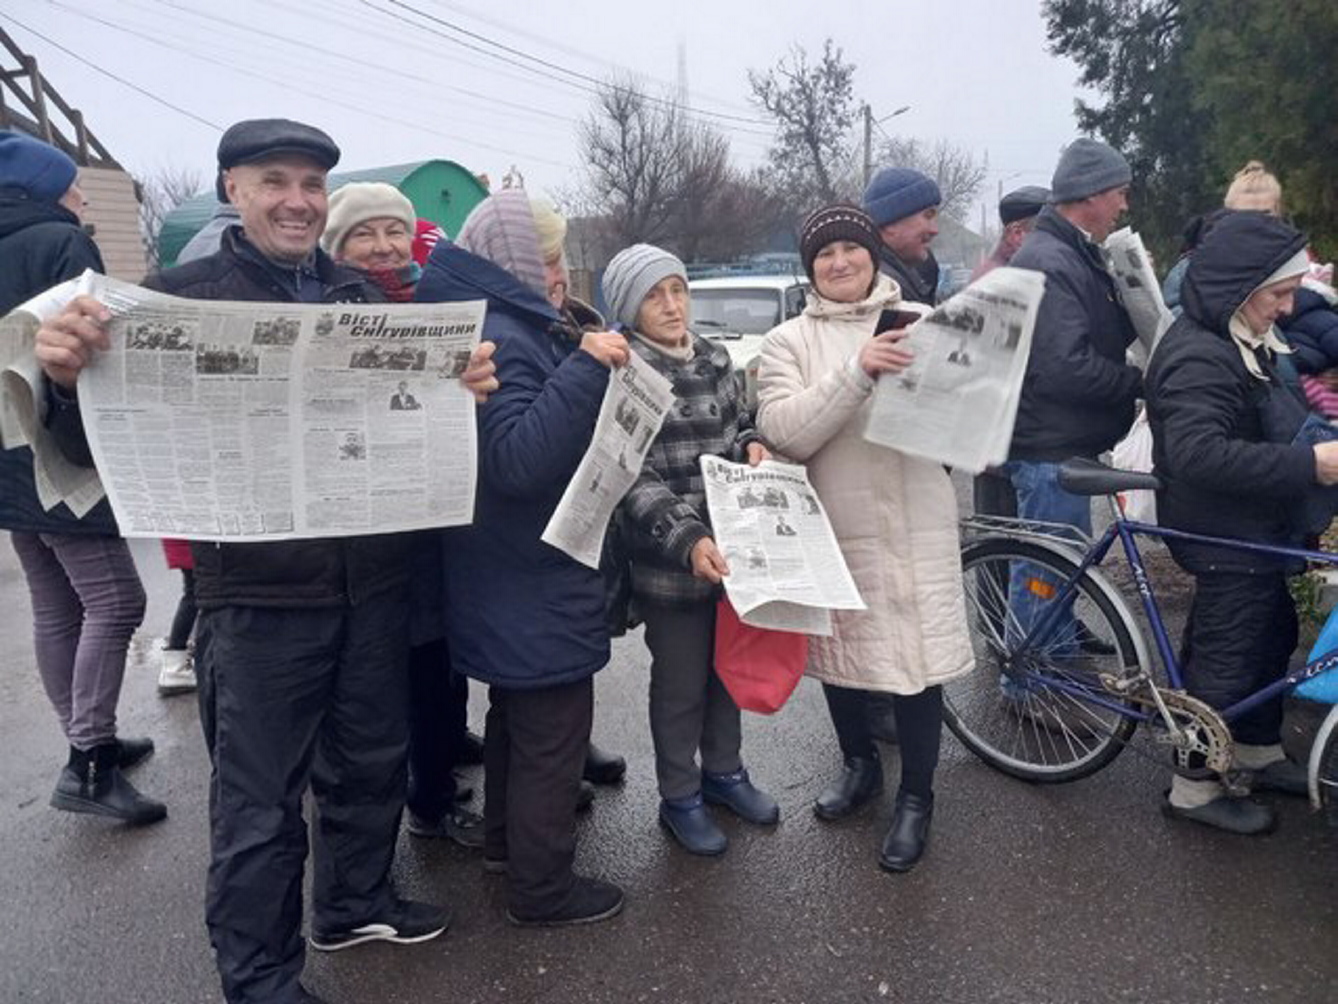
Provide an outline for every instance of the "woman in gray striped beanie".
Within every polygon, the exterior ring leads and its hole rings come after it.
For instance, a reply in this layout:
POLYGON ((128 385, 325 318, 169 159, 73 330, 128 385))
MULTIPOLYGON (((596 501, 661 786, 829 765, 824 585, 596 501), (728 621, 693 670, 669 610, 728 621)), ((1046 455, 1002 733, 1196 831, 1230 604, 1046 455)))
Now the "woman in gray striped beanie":
POLYGON ((688 852, 712 856, 724 852, 728 841, 707 810, 706 803, 722 805, 750 823, 769 826, 780 819, 775 800, 753 786, 740 758, 740 713, 713 668, 716 601, 729 566, 716 545, 710 527, 698 458, 706 454, 756 464, 770 456, 742 405, 730 357, 723 348, 689 331, 690 305, 685 267, 673 254, 648 244, 637 244, 621 252, 609 264, 602 283, 611 316, 627 329, 631 350, 672 382, 675 402, 647 453, 640 477, 624 499, 620 514, 631 548, 633 600, 646 625, 646 641, 652 655, 649 709, 660 795, 659 819, 688 852))

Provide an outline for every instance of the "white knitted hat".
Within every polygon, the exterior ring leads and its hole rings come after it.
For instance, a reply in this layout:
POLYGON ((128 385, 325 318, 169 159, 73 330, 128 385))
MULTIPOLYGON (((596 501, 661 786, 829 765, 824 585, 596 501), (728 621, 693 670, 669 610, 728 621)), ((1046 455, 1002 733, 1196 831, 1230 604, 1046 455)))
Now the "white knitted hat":
POLYGON ((327 224, 321 239, 321 247, 336 258, 349 231, 367 220, 385 218, 403 221, 411 239, 416 223, 416 213, 410 200, 392 185, 381 182, 352 182, 342 186, 330 196, 327 224))

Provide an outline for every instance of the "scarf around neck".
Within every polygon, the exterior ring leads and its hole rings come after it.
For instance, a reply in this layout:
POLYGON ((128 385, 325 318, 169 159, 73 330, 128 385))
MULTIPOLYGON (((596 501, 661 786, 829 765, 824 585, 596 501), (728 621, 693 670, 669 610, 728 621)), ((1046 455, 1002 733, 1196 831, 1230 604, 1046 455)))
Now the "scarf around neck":
POLYGON ((412 300, 415 288, 422 274, 421 268, 415 261, 396 269, 371 269, 365 270, 369 280, 382 290, 390 302, 407 302, 412 300))

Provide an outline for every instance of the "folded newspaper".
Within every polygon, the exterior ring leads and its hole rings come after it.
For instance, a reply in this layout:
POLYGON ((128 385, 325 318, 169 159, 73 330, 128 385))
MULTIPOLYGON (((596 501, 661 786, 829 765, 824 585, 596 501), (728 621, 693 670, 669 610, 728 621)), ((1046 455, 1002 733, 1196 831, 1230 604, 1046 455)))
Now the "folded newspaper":
POLYGON ((1036 317, 1046 282, 1041 272, 1001 266, 991 271, 909 327, 906 343, 915 359, 902 373, 883 375, 877 383, 864 436, 870 442, 976 473, 1007 459, 1036 317))
POLYGON ((439 304, 317 304, 202 301, 173 297, 87 272, 60 295, 66 303, 77 290, 99 299, 111 312, 109 351, 97 353, 80 375, 78 390, 85 432, 123 536, 243 542, 385 533, 470 523, 477 466, 475 403, 460 379, 479 340, 486 305, 481 301, 439 304))
POLYGON ((732 463, 714 456, 702 456, 699 461, 704 475, 707 503, 716 543, 731 569, 724 583, 729 600, 743 622, 757 627, 818 635, 832 634, 830 610, 866 610, 848 569, 822 505, 802 466, 766 461, 756 467, 732 463))
POLYGON ((1139 235, 1130 228, 1126 227, 1111 234, 1102 246, 1106 258, 1108 270, 1115 282, 1121 301, 1137 333, 1141 350, 1139 357, 1144 360, 1149 358, 1157 342, 1174 321, 1174 317, 1165 303, 1161 291, 1161 286, 1155 275, 1151 259, 1139 235))
POLYGON ((590 445, 540 538, 590 568, 598 568, 606 531, 615 508, 637 479, 647 453, 674 399, 671 382, 633 352, 625 365, 611 369, 608 384, 590 445))
POLYGON ((63 502, 77 517, 82 517, 104 497, 105 492, 96 470, 77 466, 66 460, 45 426, 45 379, 34 355, 35 335, 42 322, 58 314, 74 296, 90 290, 95 273, 87 272, 82 277, 69 280, 25 302, 0 320, 0 446, 7 449, 29 446, 33 451, 34 479, 39 502, 48 511, 63 502))

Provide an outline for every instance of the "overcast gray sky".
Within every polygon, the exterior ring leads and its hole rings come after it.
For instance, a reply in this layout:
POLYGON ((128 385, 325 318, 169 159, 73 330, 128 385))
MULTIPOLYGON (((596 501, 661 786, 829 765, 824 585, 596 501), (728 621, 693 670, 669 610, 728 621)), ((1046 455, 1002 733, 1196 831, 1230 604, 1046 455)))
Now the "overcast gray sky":
POLYGON ((748 99, 747 70, 769 68, 795 43, 816 54, 829 35, 857 67, 856 91, 881 117, 907 104, 910 110, 883 123, 890 132, 928 142, 944 139, 990 160, 986 193, 1048 180, 1061 146, 1073 138, 1077 69, 1047 52, 1037 0, 712 0, 648 3, 635 0, 564 0, 512 5, 450 0, 0 0, 0 23, 38 63, 67 101, 84 112, 90 128, 132 172, 147 173, 165 165, 195 167, 209 180, 220 129, 241 118, 285 115, 329 130, 345 152, 340 168, 356 169, 442 156, 498 180, 515 163, 532 191, 572 184, 582 163, 575 127, 591 106, 593 81, 622 70, 640 75, 653 89, 676 86, 682 45, 690 104, 725 132, 741 165, 762 160, 771 130, 748 99), (165 107, 128 84, 180 109, 165 107))

